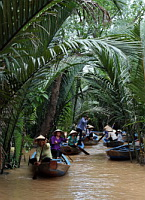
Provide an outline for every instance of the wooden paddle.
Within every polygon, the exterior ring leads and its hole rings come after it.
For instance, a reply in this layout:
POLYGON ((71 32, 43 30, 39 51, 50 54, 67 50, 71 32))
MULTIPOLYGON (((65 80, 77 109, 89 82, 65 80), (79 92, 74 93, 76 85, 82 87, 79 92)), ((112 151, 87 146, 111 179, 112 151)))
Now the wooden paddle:
POLYGON ((100 140, 102 140, 102 139, 105 135, 104 133, 98 141, 99 144, 100 140))
MULTIPOLYGON (((83 152, 84 154, 89 155, 91 155, 89 153, 80 147, 79 146, 77 146, 73 148, 76 148, 83 152)), ((69 146, 69 145, 68 144, 68 146, 69 146)))
POLYGON ((81 148, 82 147, 77 146, 76 148, 77 148, 85 154, 88 155, 90 155, 88 152, 81 148))
MULTIPOLYGON (((34 181, 36 178, 37 180, 38 171, 38 167, 40 166, 35 166, 35 170, 33 176, 34 181)), ((42 147, 40 155, 39 162, 41 162, 41 159, 43 151, 45 145, 45 143, 42 147)))
POLYGON ((73 159, 68 155, 67 155, 69 159, 73 162, 73 159))

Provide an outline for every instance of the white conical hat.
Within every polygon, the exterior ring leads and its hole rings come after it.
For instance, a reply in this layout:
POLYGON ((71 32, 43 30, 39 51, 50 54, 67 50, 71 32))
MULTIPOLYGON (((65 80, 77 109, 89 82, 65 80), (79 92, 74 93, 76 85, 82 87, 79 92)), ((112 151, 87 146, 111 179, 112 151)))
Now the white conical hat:
POLYGON ((62 130, 58 129, 57 129, 53 132, 64 132, 62 130))
POLYGON ((87 128, 89 129, 93 129, 95 127, 91 125, 88 125, 87 128))
POLYGON ((112 132, 114 130, 108 125, 107 124, 104 128, 105 132, 106 131, 112 132))
POLYGON ((122 130, 120 129, 118 129, 117 132, 121 132, 122 134, 122 130))
POLYGON ((46 139, 43 135, 39 135, 35 140, 45 140, 46 139))
POLYGON ((77 133, 77 131, 73 130, 68 134, 71 135, 77 133))
POLYGON ((64 133, 62 130, 58 129, 57 129, 52 133, 54 134, 58 132, 64 133))

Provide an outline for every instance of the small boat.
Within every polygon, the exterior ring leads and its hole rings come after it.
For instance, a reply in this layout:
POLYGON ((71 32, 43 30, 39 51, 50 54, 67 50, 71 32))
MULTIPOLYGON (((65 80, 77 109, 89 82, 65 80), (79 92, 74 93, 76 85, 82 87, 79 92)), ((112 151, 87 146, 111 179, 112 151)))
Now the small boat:
POLYGON ((90 138, 90 140, 86 137, 83 142, 84 142, 84 145, 89 146, 93 145, 97 145, 98 143, 98 138, 100 137, 96 136, 94 137, 93 137, 92 141, 90 138))
MULTIPOLYGON (((128 145, 127 143, 126 145, 122 145, 117 147, 106 150, 107 155, 110 159, 115 160, 129 160, 130 158, 130 153, 132 158, 132 159, 136 157, 136 153, 134 148, 133 147, 128 145)), ((136 149, 139 153, 140 148, 138 147, 136 147, 136 149)))
POLYGON ((115 147, 120 146, 124 144, 124 143, 123 139, 122 141, 106 141, 104 137, 103 140, 104 143, 102 144, 107 147, 115 147))
POLYGON ((124 142, 132 142, 133 140, 131 136, 131 135, 126 136, 128 135, 122 135, 122 138, 124 142))
MULTIPOLYGON (((61 147, 61 152, 65 155, 76 155, 82 152, 81 151, 80 149, 76 147, 72 147, 67 144, 68 143, 63 143, 61 147)), ((84 148, 84 144, 82 141, 81 145, 77 145, 83 149, 84 148)))
MULTIPOLYGON (((70 162, 69 161, 66 157, 66 156, 62 154, 61 158, 59 159, 53 159, 49 162, 43 162, 38 166, 32 165, 32 170, 33 174, 37 169, 37 172, 38 176, 49 177, 59 177, 65 175, 68 170, 70 166, 70 162)), ((31 158, 34 158, 36 154, 36 153, 35 151, 31 158)))

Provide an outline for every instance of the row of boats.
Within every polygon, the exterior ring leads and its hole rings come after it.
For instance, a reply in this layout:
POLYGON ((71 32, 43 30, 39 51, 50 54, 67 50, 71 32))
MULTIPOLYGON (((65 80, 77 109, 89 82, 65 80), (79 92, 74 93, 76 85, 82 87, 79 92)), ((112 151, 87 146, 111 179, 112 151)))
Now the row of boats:
MULTIPOLYGON (((62 155, 60 159, 53 159, 49 162, 45 163, 42 163, 38 166, 33 165, 32 167, 32 171, 35 172, 37 171, 37 174, 46 177, 56 177, 65 175, 69 168, 71 164, 68 158, 67 159, 67 155, 75 155, 79 154, 84 147, 85 146, 97 145, 99 140, 99 137, 97 136, 92 140, 84 139, 84 142, 79 146, 80 148, 68 146, 67 142, 66 144, 65 142, 61 147, 62 155)), ((135 148, 130 145, 127 144, 123 145, 124 143, 124 141, 108 141, 106 142, 103 138, 103 145, 107 147, 113 147, 111 148, 106 150, 106 153, 109 158, 113 160, 127 160, 131 158, 135 158, 137 153, 140 151, 140 148, 138 147, 135 148)), ((35 157, 35 153, 34 153, 31 158, 33 158, 35 157)))

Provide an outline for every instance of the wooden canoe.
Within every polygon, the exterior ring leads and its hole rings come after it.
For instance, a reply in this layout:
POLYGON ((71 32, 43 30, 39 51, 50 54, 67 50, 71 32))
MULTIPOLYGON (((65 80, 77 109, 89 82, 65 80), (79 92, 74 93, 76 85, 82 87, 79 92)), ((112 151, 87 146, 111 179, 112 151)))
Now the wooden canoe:
MULTIPOLYGON (((80 149, 76 147, 72 147, 70 146, 66 143, 62 144, 61 148, 61 152, 65 155, 76 155, 82 152, 81 151, 80 149)), ((82 141, 81 145, 78 146, 81 147, 83 150, 84 146, 84 144, 82 141)))
POLYGON ((120 146, 124 144, 124 141, 109 141, 105 142, 107 141, 103 138, 103 143, 104 141, 103 145, 107 147, 115 147, 120 146))
POLYGON ((70 162, 69 161, 66 157, 66 156, 62 154, 62 155, 61 159, 53 159, 49 162, 44 162, 42 163, 38 166, 32 165, 32 172, 35 172, 37 169, 37 174, 38 176, 47 177, 57 177, 64 176, 68 170, 70 166, 70 162))
POLYGON ((65 155, 76 155, 80 153, 81 152, 79 148, 72 147, 68 146, 61 146, 61 152, 65 155))
POLYGON ((133 140, 131 136, 129 134, 128 138, 127 135, 122 135, 122 138, 124 142, 132 142, 133 140))
MULTIPOLYGON (((130 153, 133 160, 136 156, 136 154, 135 149, 127 144, 125 145, 121 145, 121 146, 106 150, 107 155, 110 159, 115 160, 129 160, 130 158, 130 153)), ((137 147, 137 151, 138 153, 140 149, 138 148, 140 147, 137 147)))
POLYGON ((92 140, 90 140, 86 137, 83 142, 84 142, 84 145, 88 146, 97 145, 98 143, 98 137, 96 135, 96 138, 92 140))

